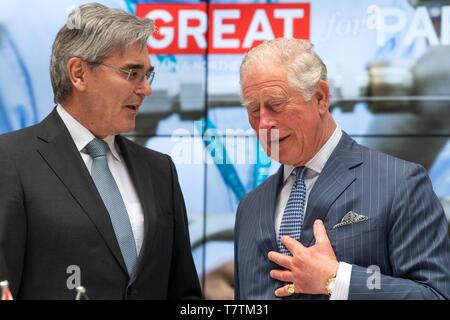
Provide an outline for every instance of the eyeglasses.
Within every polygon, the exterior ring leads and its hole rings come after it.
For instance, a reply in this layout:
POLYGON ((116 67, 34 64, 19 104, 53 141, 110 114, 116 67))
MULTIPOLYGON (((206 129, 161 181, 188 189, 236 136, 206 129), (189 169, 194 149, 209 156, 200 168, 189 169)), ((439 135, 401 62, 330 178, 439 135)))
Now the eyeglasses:
POLYGON ((131 82, 137 85, 142 83, 146 78, 148 82, 151 85, 154 79, 155 73, 153 65, 149 71, 143 71, 145 70, 131 68, 127 70, 116 67, 112 65, 101 62, 102 63, 97 63, 98 65, 102 65, 123 73, 127 75, 126 80, 131 82))

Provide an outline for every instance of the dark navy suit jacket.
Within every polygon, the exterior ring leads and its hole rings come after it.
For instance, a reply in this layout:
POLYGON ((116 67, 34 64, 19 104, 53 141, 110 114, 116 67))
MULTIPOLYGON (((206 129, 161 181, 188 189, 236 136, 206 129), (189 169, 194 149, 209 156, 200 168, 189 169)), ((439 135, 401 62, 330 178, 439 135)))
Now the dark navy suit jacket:
MULTIPOLYGON (((329 159, 310 193, 300 241, 305 246, 314 245, 313 222, 317 219, 323 220, 338 261, 353 264, 348 299, 450 299, 450 243, 447 223, 443 209, 433 190, 425 169, 421 166, 363 147, 344 133, 338 145, 329 159), (332 229, 350 210, 369 219, 332 229), (381 270, 379 286, 372 270, 381 270)), ((267 260, 267 252, 277 249, 274 225, 275 208, 283 177, 283 166, 279 171, 242 200, 238 209, 235 228, 235 259, 236 299, 276 299, 273 292, 284 284, 271 278, 268 272, 273 268, 281 268, 267 260)), ((288 299, 328 299, 328 296, 296 294, 288 299)))

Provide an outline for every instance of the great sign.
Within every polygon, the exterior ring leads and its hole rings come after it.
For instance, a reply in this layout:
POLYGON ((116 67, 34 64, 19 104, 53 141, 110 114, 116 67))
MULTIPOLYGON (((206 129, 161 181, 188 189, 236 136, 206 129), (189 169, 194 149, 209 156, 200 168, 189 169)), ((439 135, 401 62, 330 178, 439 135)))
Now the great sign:
POLYGON ((180 4, 169 4, 165 5, 157 4, 141 4, 137 6, 137 16, 146 17, 155 21, 156 30, 149 41, 150 52, 154 54, 239 54, 244 53, 262 41, 280 37, 310 39, 310 3, 296 3, 294 4, 209 4, 196 4, 192 5, 180 4))

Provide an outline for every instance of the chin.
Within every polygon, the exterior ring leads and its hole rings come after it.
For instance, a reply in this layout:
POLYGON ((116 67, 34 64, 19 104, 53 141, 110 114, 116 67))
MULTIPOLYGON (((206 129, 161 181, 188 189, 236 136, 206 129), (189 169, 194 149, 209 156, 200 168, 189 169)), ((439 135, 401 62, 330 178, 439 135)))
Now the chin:
POLYGON ((275 160, 281 164, 285 165, 289 165, 291 164, 288 160, 288 159, 281 157, 278 158, 278 159, 274 157, 271 157, 275 160))
POLYGON ((280 151, 278 159, 276 159, 279 163, 287 165, 295 165, 296 161, 295 162, 295 158, 292 157, 292 155, 287 154, 280 151))
POLYGON ((119 133, 117 134, 127 133, 133 131, 135 128, 135 122, 133 121, 132 123, 128 123, 125 125, 119 127, 117 131, 119 133))

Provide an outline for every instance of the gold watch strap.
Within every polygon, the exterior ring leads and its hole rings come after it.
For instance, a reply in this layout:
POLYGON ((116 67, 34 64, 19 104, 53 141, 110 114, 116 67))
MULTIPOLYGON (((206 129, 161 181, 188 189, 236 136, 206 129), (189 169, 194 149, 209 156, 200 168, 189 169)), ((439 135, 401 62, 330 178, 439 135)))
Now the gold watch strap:
POLYGON ((328 296, 330 296, 332 295, 337 275, 335 274, 327 280, 326 285, 326 289, 328 296))

